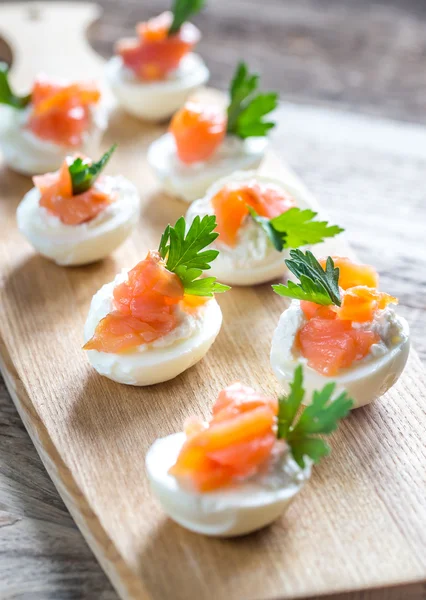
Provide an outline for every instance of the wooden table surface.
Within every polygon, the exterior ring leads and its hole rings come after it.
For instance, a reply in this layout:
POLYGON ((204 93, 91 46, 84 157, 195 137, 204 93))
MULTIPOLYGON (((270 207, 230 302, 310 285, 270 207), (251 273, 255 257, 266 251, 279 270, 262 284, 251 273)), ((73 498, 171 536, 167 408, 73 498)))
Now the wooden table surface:
MULTIPOLYGON (((366 0, 265 0, 211 0, 209 10, 199 19, 205 35, 200 49, 211 66, 213 84, 224 87, 236 61, 243 55, 251 65, 262 70, 265 86, 279 89, 284 100, 291 101, 280 109, 280 126, 274 141, 276 149, 299 173, 334 220, 345 227, 350 241, 362 259, 376 265, 382 278, 382 288, 400 297, 402 314, 409 320, 415 345, 422 359, 426 361, 426 189, 424 183, 426 168, 426 127, 342 113, 340 109, 426 124, 426 78, 424 74, 424 56, 426 45, 426 6, 422 0, 389 0, 386 5, 366 0), (312 104, 323 105, 322 109, 311 108, 312 104)), ((73 522, 46 473, 31 443, 3 384, 0 379, 0 599, 63 600, 111 600, 117 597, 73 522)), ((107 57, 116 38, 130 32, 135 22, 167 5, 163 0, 126 1, 103 0, 106 11, 103 19, 90 29, 90 37, 95 48, 107 57)), ((426 598, 426 587, 421 583, 400 590, 371 592, 361 596, 365 599, 426 598)))

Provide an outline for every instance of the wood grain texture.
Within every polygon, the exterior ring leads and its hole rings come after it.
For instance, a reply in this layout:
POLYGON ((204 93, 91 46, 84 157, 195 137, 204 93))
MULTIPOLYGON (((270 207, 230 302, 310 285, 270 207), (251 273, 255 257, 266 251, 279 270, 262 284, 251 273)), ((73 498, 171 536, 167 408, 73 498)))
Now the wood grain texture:
MULTIPOLYGON (((152 418, 160 416, 167 433, 180 426, 183 415, 194 408, 206 411, 219 387, 241 374, 237 349, 227 338, 235 333, 235 318, 243 319, 244 341, 249 342, 251 316, 241 313, 241 302, 252 304, 254 315, 262 315, 264 299, 271 300, 266 286, 223 300, 225 327, 216 345, 203 363, 168 386, 145 391, 123 388, 92 375, 80 352, 81 331, 91 294, 123 265, 134 264, 165 224, 186 209, 179 203, 168 200, 168 215, 158 215, 159 196, 151 176, 143 172, 143 146, 160 133, 159 129, 139 127, 131 120, 117 115, 108 141, 119 136, 124 153, 113 168, 133 175, 147 203, 142 219, 153 227, 146 239, 145 229, 111 259, 91 268, 63 270, 35 256, 12 230, 0 251, 7 264, 0 267, 3 294, 0 303, 8 315, 1 329, 12 349, 1 353, 6 356, 9 388, 18 392, 24 421, 34 414, 26 390, 39 395, 41 419, 33 436, 71 511, 84 512, 82 525, 106 568, 124 573, 120 555, 134 557, 128 561, 146 580, 146 591, 156 598, 169 597, 168 590, 173 589, 174 597, 209 598, 204 577, 211 578, 216 597, 260 598, 262 592, 277 594, 264 583, 282 585, 283 597, 303 596, 307 567, 300 562, 302 554, 311 566, 309 573, 316 597, 331 583, 357 585, 368 579, 376 586, 398 581, 403 570, 406 582, 424 576, 424 530, 425 520, 423 468, 425 461, 421 427, 424 422, 424 372, 415 357, 399 386, 380 403, 352 415, 347 425, 333 440, 335 462, 325 461, 286 519, 271 529, 236 543, 201 540, 164 520, 150 498, 142 475, 144 450, 158 432, 152 418), (89 498, 104 489, 106 503, 118 484, 110 475, 127 446, 134 444, 135 458, 119 479, 130 493, 99 528, 98 516, 106 507, 93 510, 92 502, 84 503, 79 492, 83 489, 89 498), (92 452, 101 444, 106 490, 100 477, 94 483, 81 463, 81 451, 92 452), (126 523, 149 537, 149 543, 134 546, 122 530, 126 523), (343 579, 340 567, 334 568, 334 556, 356 556, 357 566, 343 564, 348 571, 343 579), (68 373, 58 380, 53 354, 70 366, 68 373), (52 373, 47 382, 29 371, 29 364, 52 373), (218 559, 237 564, 236 574, 229 567, 217 572, 218 559), (57 455, 51 442, 67 445, 66 457, 57 455), (267 572, 259 572, 258 555, 268 557, 267 572), (56 352, 39 353, 54 336, 56 352), (109 530, 119 529, 118 543, 111 546, 109 530), (7 354, 11 354, 24 386, 19 381, 7 354), (200 389, 207 405, 196 407, 200 389), (299 553, 298 569, 293 569, 292 555, 299 553), (231 352, 238 357, 232 365, 224 352, 231 352), (212 372, 208 388, 204 388, 203 377, 212 372), (59 324, 65 328, 64 340, 56 331, 59 324), (101 410, 108 416, 103 424, 98 421, 101 410), (55 428, 53 437, 45 428, 48 423, 55 428), (423 378, 423 387, 414 387, 418 377, 423 378), (193 576, 194 587, 182 589, 193 576), (172 395, 180 395, 176 404, 169 402, 172 395), (51 311, 48 319, 44 310, 47 304, 51 311), (344 454, 349 446, 354 455, 344 454), (386 561, 379 560, 386 549, 386 561), (207 564, 200 559, 208 553, 207 564), (412 426, 408 439, 403 435, 412 426), (21 317, 26 307, 30 315, 21 317), (25 348, 16 342, 24 339, 25 348)), ((316 190, 329 211, 347 220, 364 259, 384 265, 398 259, 406 274, 401 291, 410 299, 409 289, 416 289, 415 270, 408 270, 409 248, 421 243, 421 222, 410 231, 421 206, 421 192, 410 199, 403 215, 392 218, 387 210, 385 225, 377 232, 372 222, 366 227, 352 201, 359 201, 363 210, 371 213, 370 187, 379 206, 373 210, 377 224, 390 192, 393 204, 404 198, 406 182, 421 181, 422 157, 410 154, 401 166, 401 155, 376 146, 359 138, 348 145, 336 135, 314 136, 315 128, 327 118, 327 113, 307 112, 287 105, 280 120, 284 124, 277 139, 285 153, 316 190), (414 217, 400 238, 399 224, 407 214, 414 217), (392 245, 385 253, 382 244, 391 225, 392 245), (371 161, 379 158, 381 167, 377 178, 371 161), (331 162, 324 165, 324 153, 331 162), (346 202, 342 208, 342 189, 346 202)), ((83 549, 67 556, 67 564, 79 565, 63 576, 75 598, 113 598, 115 594, 92 576, 93 563, 83 549), (89 590, 71 587, 80 576, 87 573, 89 590)), ((3 200, 1 218, 11 219, 16 201, 30 187, 27 179, 1 171, 0 196, 3 200)), ((246 357, 265 356, 261 371, 248 373, 249 365, 243 365, 244 379, 272 391, 266 355, 269 342, 266 338, 246 357)), ((53 532, 45 523, 54 520, 42 503, 34 502, 37 535, 28 537, 31 552, 36 539, 53 532)), ((282 304, 275 298, 270 323, 256 326, 255 337, 270 336, 282 304)), ((7 497, 4 532, 19 532, 13 502, 7 497)), ((408 588, 379 591, 382 598, 406 598, 407 589, 423 590, 421 583, 408 588)), ((54 578, 37 592, 40 598, 58 598, 54 578)), ((137 598, 145 596, 132 575, 126 572, 123 576, 137 598)), ((8 580, 8 597, 33 590, 8 580)), ((389 268, 387 290, 401 284, 389 268)), ((414 140, 406 126, 394 133, 399 138, 414 140)), ((350 124, 344 114, 335 121, 341 128, 350 124)), ((68 522, 72 540, 77 535, 68 522)), ((371 132, 374 121, 365 123, 371 132)))

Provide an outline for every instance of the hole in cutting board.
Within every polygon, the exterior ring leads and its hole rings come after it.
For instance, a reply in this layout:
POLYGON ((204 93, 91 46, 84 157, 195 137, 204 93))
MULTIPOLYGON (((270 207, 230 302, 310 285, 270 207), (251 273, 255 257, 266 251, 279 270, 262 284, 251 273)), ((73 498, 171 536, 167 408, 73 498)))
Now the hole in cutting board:
MULTIPOLYGON (((0 35, 0 62, 5 62, 11 67, 13 63, 13 53, 11 48, 7 41, 2 37, 0 35)), ((41 10, 39 6, 35 4, 31 4, 25 7, 26 14, 26 18, 30 21, 38 21, 41 17, 41 10)))
POLYGON ((0 61, 5 62, 9 65, 9 68, 12 64, 13 60, 13 54, 11 48, 7 42, 0 35, 0 61))

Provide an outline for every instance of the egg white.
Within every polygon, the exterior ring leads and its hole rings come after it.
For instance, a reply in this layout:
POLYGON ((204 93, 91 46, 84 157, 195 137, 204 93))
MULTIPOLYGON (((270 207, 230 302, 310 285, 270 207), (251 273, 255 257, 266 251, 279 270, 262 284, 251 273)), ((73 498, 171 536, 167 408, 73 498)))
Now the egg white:
POLYGON ((384 394, 396 383, 404 368, 408 358, 410 345, 409 330, 408 324, 404 318, 393 314, 394 322, 398 330, 398 340, 385 351, 376 356, 372 353, 360 361, 356 362, 350 367, 342 370, 338 375, 329 377, 323 375, 307 365, 307 360, 293 349, 297 333, 306 321, 298 301, 293 300, 286 311, 282 313, 280 319, 273 336, 270 359, 273 371, 278 380, 283 386, 285 391, 289 391, 289 383, 293 380, 294 372, 298 365, 302 364, 304 368, 304 386, 306 390, 305 400, 308 405, 315 390, 322 389, 326 383, 336 382, 335 396, 345 390, 354 401, 354 408, 358 408, 372 402, 384 394))
POLYGON ((281 516, 287 509, 295 496, 310 477, 311 465, 307 464, 303 470, 297 465, 288 452, 280 465, 280 472, 263 478, 255 477, 212 492, 204 493, 192 492, 182 488, 174 477, 168 474, 168 470, 175 462, 185 440, 185 433, 178 433, 157 440, 151 447, 146 456, 146 468, 152 492, 168 516, 182 526, 194 532, 214 537, 230 537, 244 535, 267 526, 281 516))
POLYGON ((202 86, 206 84, 209 78, 209 72, 205 64, 198 54, 190 53, 182 59, 180 67, 168 76, 165 80, 148 82, 144 82, 137 78, 133 72, 123 64, 121 57, 115 55, 106 65, 106 76, 112 91, 121 107, 130 114, 138 118, 148 121, 161 121, 169 118, 184 105, 187 99, 202 86))
POLYGON ((56 216, 40 205, 40 191, 34 187, 26 194, 17 209, 17 222, 19 230, 39 253, 60 265, 69 266, 88 264, 104 258, 125 241, 138 223, 140 210, 140 199, 136 187, 128 180, 121 176, 110 177, 106 176, 101 185, 105 192, 111 193, 117 198, 94 218, 87 222, 79 225, 66 225, 56 216))
POLYGON ((8 167, 19 173, 30 176, 58 170, 66 157, 77 152, 90 156, 98 154, 100 141, 108 122, 108 110, 106 104, 101 104, 91 109, 92 121, 90 128, 83 134, 81 146, 72 148, 41 139, 25 127, 31 110, 31 105, 25 109, 20 110, 5 106, 0 106, 0 147, 4 160, 8 167))
MULTIPOLYGON (((284 261, 289 257, 288 251, 277 251, 264 230, 249 217, 240 229, 238 242, 234 248, 222 243, 219 238, 210 246, 221 252, 212 264, 209 274, 218 278, 222 282, 234 286, 245 286, 261 284, 281 277, 288 271, 284 261)), ((261 185, 266 184, 284 192, 293 197, 298 207, 303 209, 311 207, 309 198, 303 190, 289 185, 283 181, 258 175, 255 171, 239 171, 221 179, 211 186, 203 198, 192 203, 186 214, 186 220, 189 225, 197 215, 201 217, 214 213, 211 201, 216 194, 226 185, 238 182, 247 183, 254 180, 261 185)))
POLYGON ((254 137, 243 140, 231 135, 227 136, 215 153, 209 160, 189 165, 182 163, 178 157, 174 138, 171 133, 167 133, 151 144, 147 156, 148 163, 155 172, 165 191, 180 198, 188 203, 203 197, 210 186, 220 179, 230 175, 235 171, 257 169, 263 158, 269 142, 266 137, 254 137))
MULTIPOLYGON (((220 330, 222 322, 222 313, 216 300, 211 298, 197 310, 195 316, 187 314, 182 315, 184 321, 177 328, 165 336, 153 342, 139 346, 133 351, 120 354, 100 352, 96 350, 87 350, 88 359, 97 372, 117 382, 130 385, 141 386, 151 385, 170 380, 174 378, 195 364, 204 357, 214 342, 220 330)), ((93 297, 84 330, 84 341, 91 339, 100 320, 114 310, 113 303, 113 290, 118 284, 127 279, 127 271, 123 271, 111 282, 103 286, 93 297)))

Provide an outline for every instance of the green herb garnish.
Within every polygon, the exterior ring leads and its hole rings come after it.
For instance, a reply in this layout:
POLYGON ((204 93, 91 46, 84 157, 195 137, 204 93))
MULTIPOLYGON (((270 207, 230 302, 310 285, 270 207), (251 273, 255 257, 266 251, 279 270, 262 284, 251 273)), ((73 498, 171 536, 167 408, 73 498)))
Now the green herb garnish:
POLYGON ((182 25, 192 16, 197 13, 202 9, 204 5, 206 0, 174 0, 172 8, 173 19, 172 24, 169 29, 168 34, 170 36, 178 33, 182 25))
POLYGON ((281 284, 273 285, 272 287, 276 293, 282 296, 297 299, 310 301, 322 305, 332 305, 341 306, 341 300, 338 282, 339 282, 339 268, 335 268, 333 258, 327 257, 326 266, 324 270, 312 253, 307 250, 305 254, 300 250, 290 250, 290 259, 285 260, 288 269, 299 279, 300 283, 294 283, 288 280, 288 285, 281 284))
POLYGON ((9 71, 9 66, 4 62, 0 62, 0 104, 4 104, 10 106, 14 108, 21 109, 25 108, 31 101, 31 94, 24 96, 18 96, 13 92, 9 83, 8 77, 9 71))
POLYGON ((286 396, 279 398, 277 439, 285 439, 289 445, 294 459, 301 468, 305 468, 305 457, 309 457, 315 464, 324 456, 328 455, 330 451, 328 444, 322 439, 316 436, 320 434, 329 434, 337 429, 338 422, 348 414, 354 403, 348 396, 346 392, 342 392, 337 398, 331 400, 336 386, 335 382, 326 384, 322 390, 314 392, 311 404, 305 408, 297 422, 296 415, 303 401, 305 394, 303 386, 303 371, 300 365, 295 371, 293 381, 290 385, 290 393, 286 396))
POLYGON ((270 219, 258 215, 253 208, 248 207, 251 215, 256 222, 261 226, 268 235, 274 246, 279 251, 289 248, 298 248, 302 246, 320 243, 326 238, 333 237, 344 231, 343 229, 337 226, 331 226, 325 221, 314 221, 317 213, 309 209, 302 210, 296 207, 291 208, 277 217, 270 219))
POLYGON ((212 297, 216 293, 224 292, 230 289, 228 286, 218 283, 215 277, 200 278, 203 272, 211 268, 210 263, 218 256, 219 252, 213 249, 203 250, 208 246, 218 237, 218 233, 214 232, 216 225, 216 217, 208 215, 201 219, 197 215, 186 233, 186 222, 182 216, 173 227, 168 225, 162 236, 159 247, 159 253, 166 262, 166 268, 177 275, 181 279, 186 293, 191 295, 212 297))
POLYGON ((266 135, 268 131, 274 127, 276 123, 269 121, 265 121, 264 117, 276 108, 278 103, 278 94, 274 93, 268 93, 262 94, 258 93, 259 74, 249 74, 246 63, 240 63, 231 82, 230 93, 231 100, 227 110, 228 119, 227 132, 244 139, 248 137, 262 137, 266 135))
POLYGON ((115 143, 101 158, 98 162, 91 163, 81 158, 77 158, 69 167, 72 183, 73 195, 82 194, 91 188, 108 162, 110 158, 117 146, 115 143))

